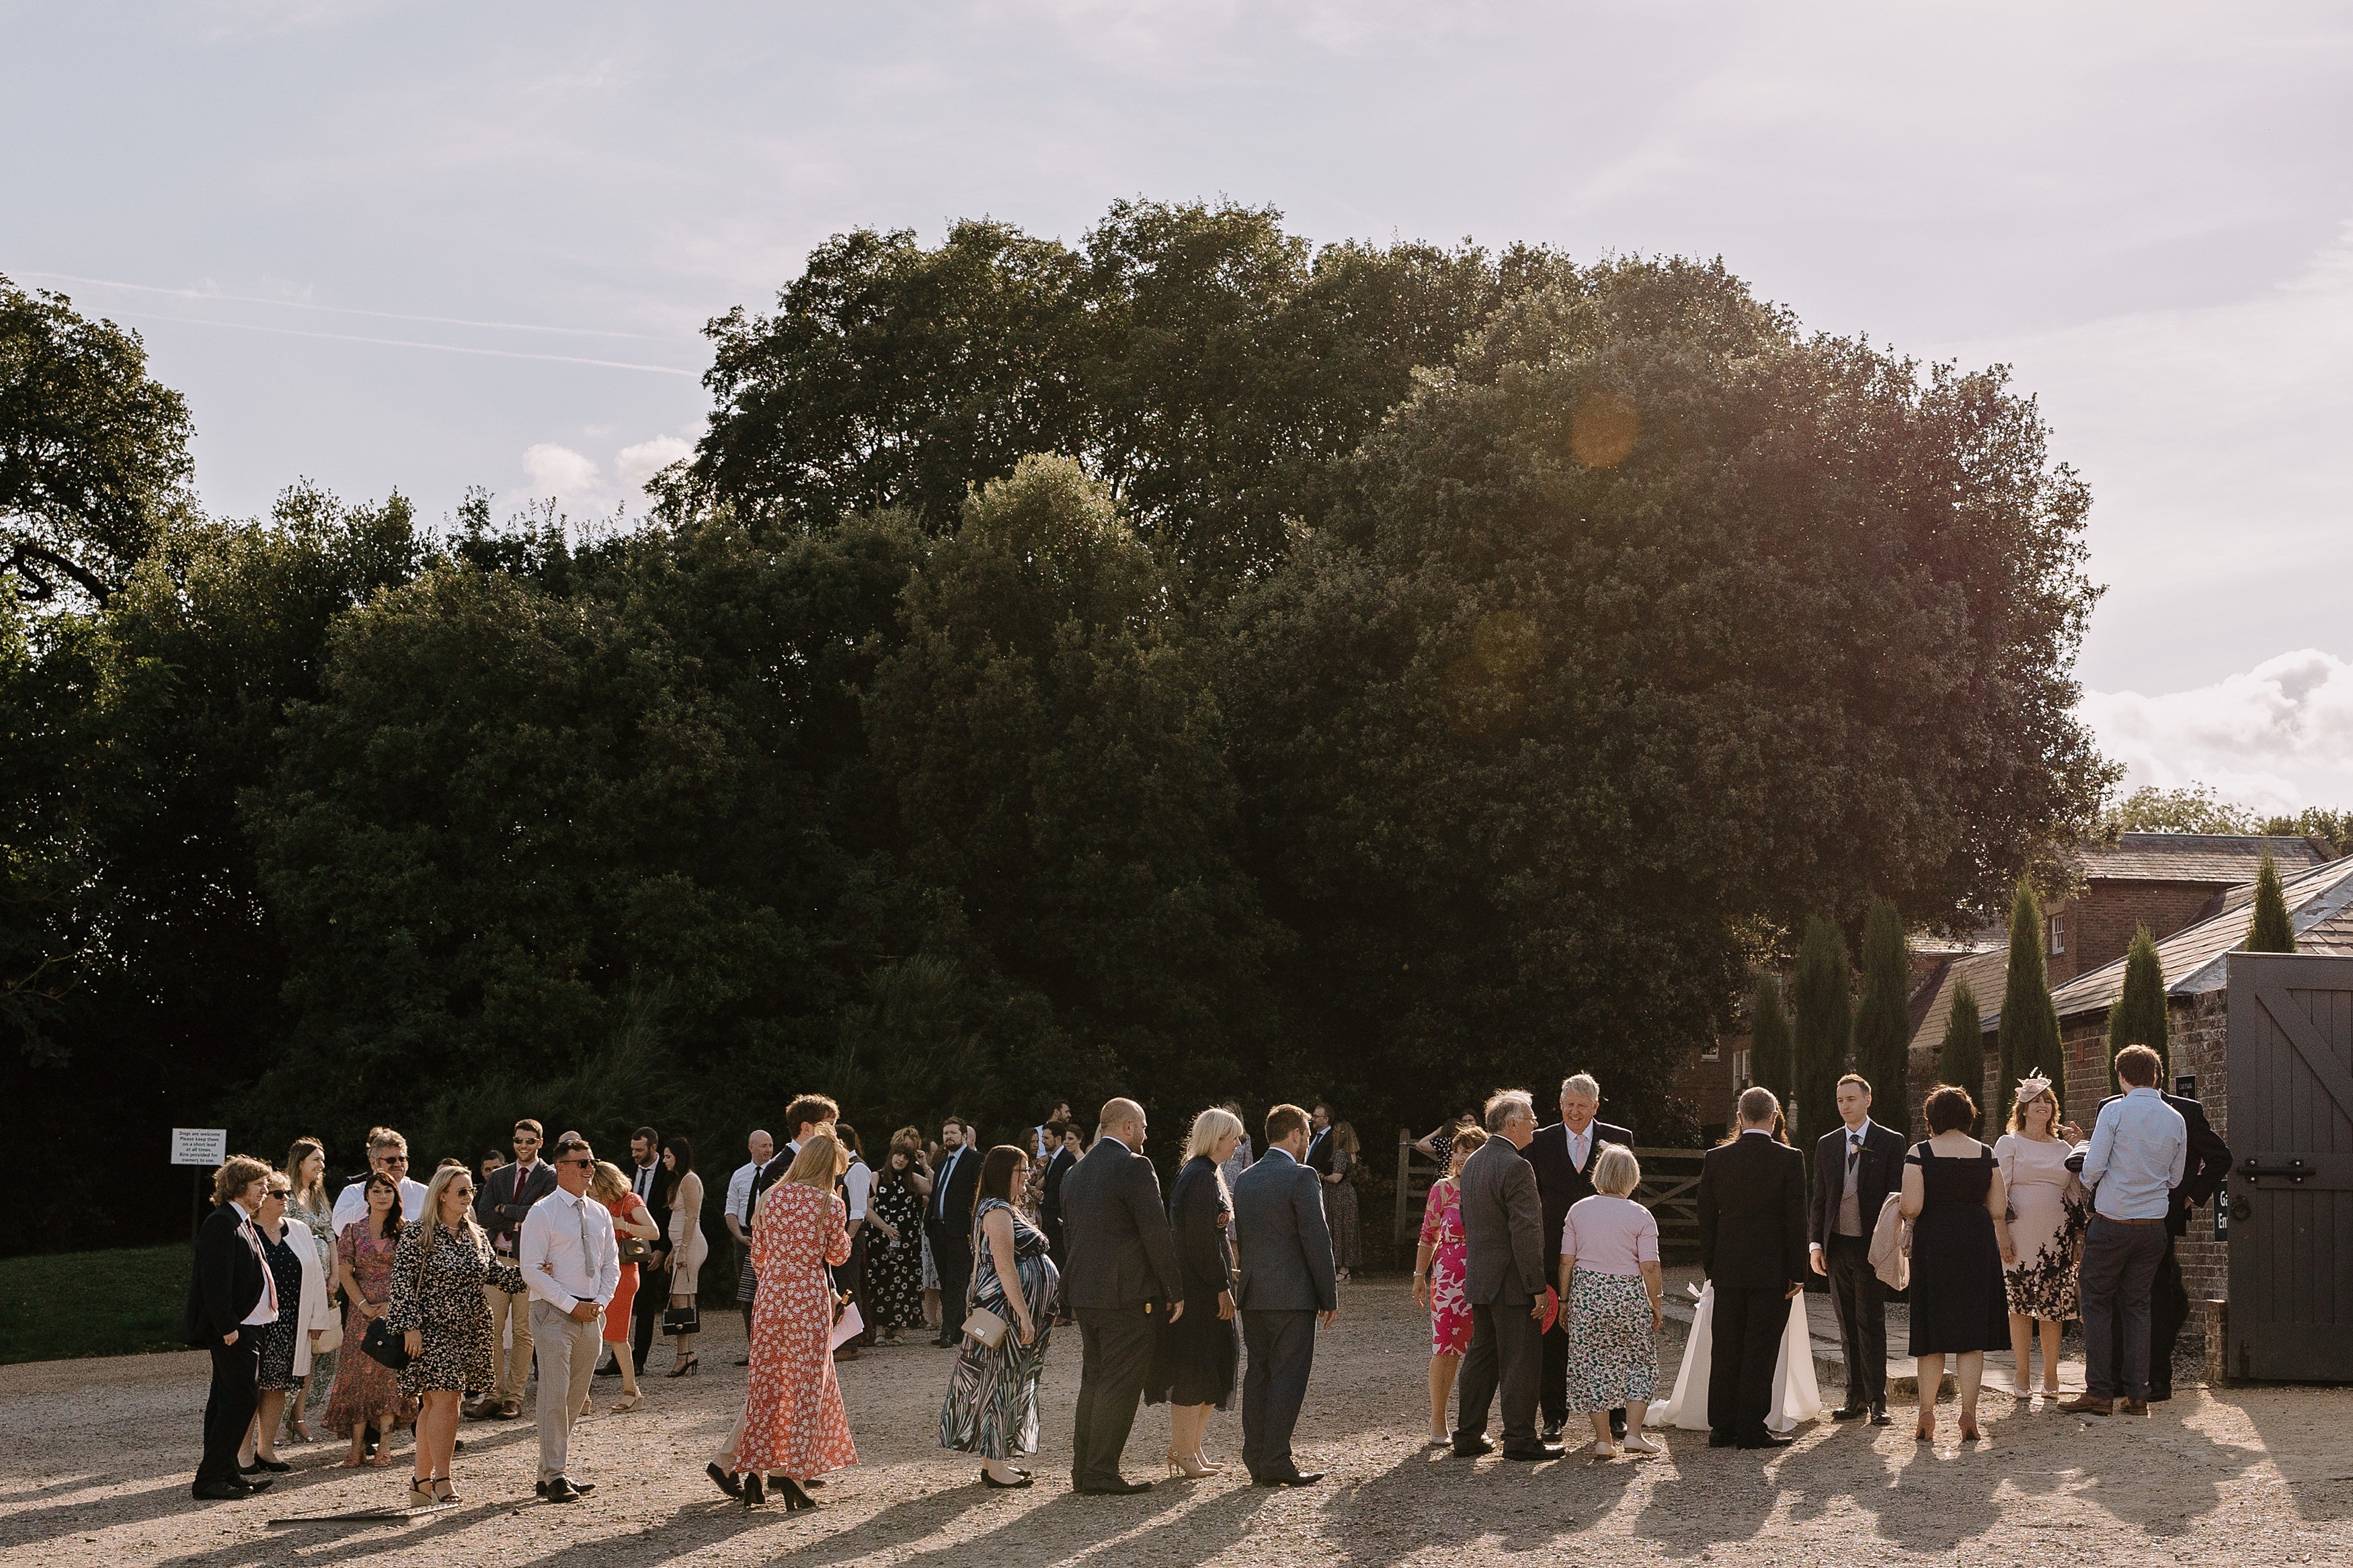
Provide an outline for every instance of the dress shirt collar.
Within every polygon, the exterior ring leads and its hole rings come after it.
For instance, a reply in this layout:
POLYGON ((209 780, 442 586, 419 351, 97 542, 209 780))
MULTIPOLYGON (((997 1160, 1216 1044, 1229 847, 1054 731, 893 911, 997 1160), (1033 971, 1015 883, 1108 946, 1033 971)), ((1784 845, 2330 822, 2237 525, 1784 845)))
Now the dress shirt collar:
POLYGON ((1848 1142, 1851 1146, 1867 1141, 1869 1134, 1873 1129, 1873 1124, 1870 1118, 1866 1115, 1860 1126, 1853 1128, 1841 1128, 1846 1133, 1848 1142))
POLYGON ((1105 1133, 1099 1138, 1099 1142, 1106 1142, 1117 1145, 1123 1152, 1134 1152, 1127 1147, 1123 1141, 1111 1134, 1105 1133))
POLYGON ((242 1223, 250 1224, 253 1220, 253 1214, 246 1209, 242 1203, 235 1199, 231 1199, 228 1205, 236 1210, 242 1223))
POLYGON ((1771 1130, 1767 1128, 1746 1127, 1739 1129, 1742 1136, 1755 1135, 1766 1137, 1769 1140, 1771 1136, 1771 1130))

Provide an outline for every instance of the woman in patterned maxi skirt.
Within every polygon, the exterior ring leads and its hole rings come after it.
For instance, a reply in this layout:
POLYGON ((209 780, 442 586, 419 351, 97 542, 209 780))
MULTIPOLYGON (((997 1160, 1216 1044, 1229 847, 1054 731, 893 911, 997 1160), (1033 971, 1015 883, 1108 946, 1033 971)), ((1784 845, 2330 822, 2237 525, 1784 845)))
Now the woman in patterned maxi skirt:
POLYGON ((979 1180, 974 1230, 975 1271, 970 1309, 989 1311, 1009 1326, 994 1348, 966 1334, 942 1410, 938 1441, 943 1447, 982 1456, 984 1485, 999 1488, 1030 1486, 1029 1473, 1009 1464, 1013 1456, 1036 1452, 1038 1427, 1037 1392, 1059 1290, 1059 1279, 1044 1234, 1023 1219, 1011 1203, 1026 1177, 1027 1154, 1016 1145, 999 1145, 988 1151, 979 1180), (1008 1289, 1008 1267, 1016 1289, 1008 1289))

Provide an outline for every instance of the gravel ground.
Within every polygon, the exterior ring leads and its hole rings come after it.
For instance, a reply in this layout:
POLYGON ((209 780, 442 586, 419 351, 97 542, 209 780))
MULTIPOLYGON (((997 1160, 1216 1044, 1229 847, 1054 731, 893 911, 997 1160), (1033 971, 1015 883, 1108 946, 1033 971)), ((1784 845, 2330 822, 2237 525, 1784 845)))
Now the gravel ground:
MULTIPOLYGON (((973 1463, 931 1446, 951 1356, 924 1344, 871 1351, 841 1373, 863 1465, 835 1479, 815 1515, 746 1510, 713 1492, 700 1470, 741 1400, 740 1338, 707 1334, 702 1376, 650 1383, 644 1410, 587 1422, 575 1436, 574 1474, 601 1483, 594 1498, 568 1507, 534 1503, 531 1422, 469 1423, 456 1468, 463 1506, 406 1523, 269 1525, 274 1515, 395 1503, 404 1496, 406 1451, 391 1471, 337 1470, 340 1442, 285 1451, 299 1468, 259 1500, 198 1505, 187 1496, 206 1374, 201 1356, 175 1354, 0 1367, 0 1561, 53 1568, 130 1564, 195 1568, 349 1563, 616 1568, 654 1563, 980 1564, 1423 1563, 1558 1556, 1618 1564, 1662 1562, 2027 1563, 2061 1558, 2112 1563, 2353 1562, 2353 1389, 2185 1389, 2152 1420, 2090 1422, 1987 1396, 1988 1443, 1959 1446, 1948 1400, 1936 1446, 1915 1445, 1903 1418, 1887 1429, 1814 1424, 1794 1447, 1769 1455, 1706 1449, 1704 1433, 1670 1433, 1668 1456, 1641 1463, 1459 1461, 1423 1449, 1426 1324, 1395 1277, 1346 1286, 1342 1321, 1323 1337, 1298 1444, 1303 1462, 1332 1472, 1322 1486, 1297 1491, 1251 1488, 1234 1472, 1124 1499, 1078 1498, 1067 1489, 1070 1420, 1077 1379, 1076 1333, 1058 1338, 1049 1358, 1039 1484, 1025 1492, 984 1491, 973 1463)), ((1146 1409, 1129 1448, 1129 1474, 1147 1477, 1166 1440, 1166 1415, 1146 1409)), ((1231 1459, 1239 1445, 1239 1414, 1212 1419, 1210 1453, 1231 1459)), ((1675 1364, 1682 1331, 1671 1322, 1662 1362, 1675 1364)))

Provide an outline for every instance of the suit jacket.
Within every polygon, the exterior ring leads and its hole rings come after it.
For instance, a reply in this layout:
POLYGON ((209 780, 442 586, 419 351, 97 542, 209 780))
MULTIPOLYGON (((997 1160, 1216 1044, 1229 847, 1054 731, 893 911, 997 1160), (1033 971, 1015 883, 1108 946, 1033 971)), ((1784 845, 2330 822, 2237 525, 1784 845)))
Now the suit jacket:
POLYGON ((556 1188, 557 1184, 552 1163, 544 1159, 534 1161, 529 1180, 523 1183, 520 1194, 515 1190, 522 1166, 516 1162, 501 1167, 480 1184, 473 1207, 477 1220, 491 1236, 494 1248, 512 1255, 516 1247, 522 1223, 533 1205, 556 1188), (502 1237, 506 1246, 498 1247, 502 1237))
POLYGON ((1059 1240, 1062 1220, 1060 1202, 1060 1189, 1069 1171, 1077 1162, 1078 1156, 1065 1145, 1057 1150, 1048 1163, 1044 1178, 1039 1211, 1041 1223, 1050 1239, 1059 1240))
POLYGON ((1541 1233, 1543 1208, 1534 1169, 1506 1138, 1493 1136, 1465 1162, 1459 1176, 1459 1208, 1466 1242, 1466 1294, 1472 1304, 1528 1305, 1547 1288, 1541 1233))
POLYGON ((184 1319, 184 1342, 192 1346, 216 1346, 225 1335, 238 1331, 266 1291, 263 1256, 247 1230, 247 1223, 234 1205, 222 1204, 203 1220, 194 1251, 194 1268, 184 1319))
POLYGON ((1710 1280, 1727 1288, 1781 1289, 1805 1280, 1810 1274, 1803 1155, 1768 1136, 1741 1132, 1730 1142, 1706 1152, 1697 1194, 1703 1271, 1710 1280))
POLYGON ((960 1237, 969 1244, 979 1177, 987 1152, 968 1145, 943 1156, 940 1167, 934 1172, 935 1188, 926 1200, 926 1222, 938 1227, 938 1234, 953 1239, 960 1237), (951 1157, 955 1158, 952 1173, 948 1170, 951 1157))
POLYGON ((1566 1124, 1559 1121, 1538 1130, 1521 1155, 1534 1170, 1542 1207, 1543 1254, 1548 1279, 1556 1276, 1562 1234, 1568 1209, 1577 1201, 1595 1194, 1590 1179, 1593 1164, 1603 1146, 1612 1143, 1632 1149, 1633 1134, 1630 1130, 1596 1121, 1588 1126, 1589 1137, 1586 1164, 1581 1169, 1574 1163, 1566 1124))
POLYGON ((1320 1132, 1311 1132, 1310 1142, 1303 1163, 1321 1175, 1328 1175, 1333 1173, 1335 1147, 1333 1138, 1333 1129, 1329 1127, 1320 1132))
MULTIPOLYGON (((1857 1167, 1857 1188, 1861 1238, 1867 1246, 1887 1194, 1899 1190, 1908 1146, 1903 1134, 1873 1121, 1864 1139, 1857 1167)), ((1817 1142, 1812 1197, 1808 1208, 1809 1237, 1813 1244, 1828 1247, 1829 1237, 1836 1233, 1838 1214, 1844 1189, 1846 1129, 1842 1123, 1817 1142)))
POLYGON ((1334 1248, 1324 1212, 1320 1177, 1283 1150, 1272 1148, 1232 1184, 1233 1228, 1240 1244, 1240 1273, 1235 1297, 1239 1309, 1256 1311, 1337 1310, 1334 1248))
POLYGON ((1106 1135, 1065 1175, 1060 1191, 1068 1267, 1064 1273, 1064 1290, 1072 1310, 1128 1310, 1154 1302, 1183 1299, 1183 1273, 1152 1161, 1106 1135))
MULTIPOLYGON (((2188 1133, 2188 1151, 2182 1184, 2172 1188, 2165 1226, 2175 1238, 2186 1235, 2191 1206, 2210 1200, 2231 1168, 2232 1157, 2226 1142, 2212 1128, 2200 1100, 2164 1092, 2163 1100, 2183 1117, 2188 1133)), ((2081 1156, 2070 1160, 2071 1168, 2081 1169, 2081 1156)), ((2098 1110, 2121 1096, 2112 1096, 2099 1103, 2098 1110)))

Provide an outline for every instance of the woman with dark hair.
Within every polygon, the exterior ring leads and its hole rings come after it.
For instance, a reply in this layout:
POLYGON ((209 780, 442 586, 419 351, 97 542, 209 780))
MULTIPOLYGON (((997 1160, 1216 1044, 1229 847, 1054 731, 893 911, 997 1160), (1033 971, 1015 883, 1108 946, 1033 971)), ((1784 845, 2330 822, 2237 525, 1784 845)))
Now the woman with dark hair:
POLYGON ((1003 1329, 993 1345, 967 1331, 942 1409, 938 1441, 944 1448, 981 1455, 983 1485, 993 1488, 1025 1488, 1032 1484, 1029 1471, 1011 1465, 1012 1457, 1037 1451, 1037 1392, 1059 1290, 1060 1273, 1049 1257, 1046 1237, 1020 1215, 1015 1204, 1026 1180, 1029 1160, 1021 1147, 1007 1144, 989 1149, 981 1168, 972 1224, 975 1261, 970 1300, 972 1314, 989 1313, 1003 1329))
POLYGON ((360 1350, 368 1324, 388 1310, 394 1259, 402 1236, 401 1196, 398 1182, 386 1173, 375 1172, 364 1181, 364 1215, 346 1226, 336 1238, 338 1279, 343 1294, 345 1353, 338 1361, 323 1419, 326 1428, 350 1439, 350 1453, 341 1464, 345 1468, 388 1465, 390 1433, 413 1423, 415 1411, 404 1396, 394 1372, 360 1350), (381 1436, 382 1448, 370 1458, 370 1431, 381 1436))
POLYGON ((1331 1170, 1322 1174, 1328 1226, 1332 1237, 1338 1281, 1348 1281, 1351 1270, 1361 1264, 1360 1207, 1356 1184, 1361 1178, 1361 1147, 1356 1134, 1349 1122, 1335 1120, 1331 1130, 1331 1170))
POLYGON ((871 1310, 869 1327, 880 1331, 881 1344, 897 1343, 901 1330, 923 1326, 921 1237, 924 1195, 930 1184, 919 1175, 920 1146, 912 1132, 894 1139, 876 1177, 867 1211, 874 1237, 867 1244, 866 1292, 871 1310))
MULTIPOLYGON (((672 1313, 696 1307, 700 1268, 707 1258, 708 1244, 699 1224, 704 1198, 703 1182, 693 1167, 693 1153, 689 1138, 674 1133, 661 1142, 662 1196, 657 1206, 664 1215, 662 1246, 669 1260, 670 1276, 668 1307, 672 1313)), ((673 1337, 674 1359, 667 1376, 674 1378, 693 1373, 699 1366, 692 1329, 673 1331, 666 1315, 662 1331, 673 1337)))
POLYGON ((286 1472, 292 1467, 276 1455, 276 1438, 290 1394, 299 1390, 309 1371, 312 1347, 332 1319, 316 1251, 306 1226, 286 1213, 293 1186, 288 1173, 272 1172, 267 1179, 262 1203, 253 1221, 277 1294, 279 1310, 276 1321, 261 1329, 258 1372, 258 1412, 243 1440, 239 1455, 240 1473, 286 1472))
POLYGON ((2002 1265, 2017 1258, 2006 1221, 2007 1190, 1993 1152, 1970 1135, 1978 1110, 1966 1089, 1939 1084, 1926 1096, 1923 1118, 1930 1134, 1906 1158, 1899 1212, 1914 1222, 1910 1300, 1910 1353, 1918 1359, 1918 1441, 1934 1438, 1934 1405, 1948 1352, 1956 1357, 1962 1438, 1979 1440, 1977 1410, 1985 1352, 2010 1346, 2009 1312, 2002 1265))

